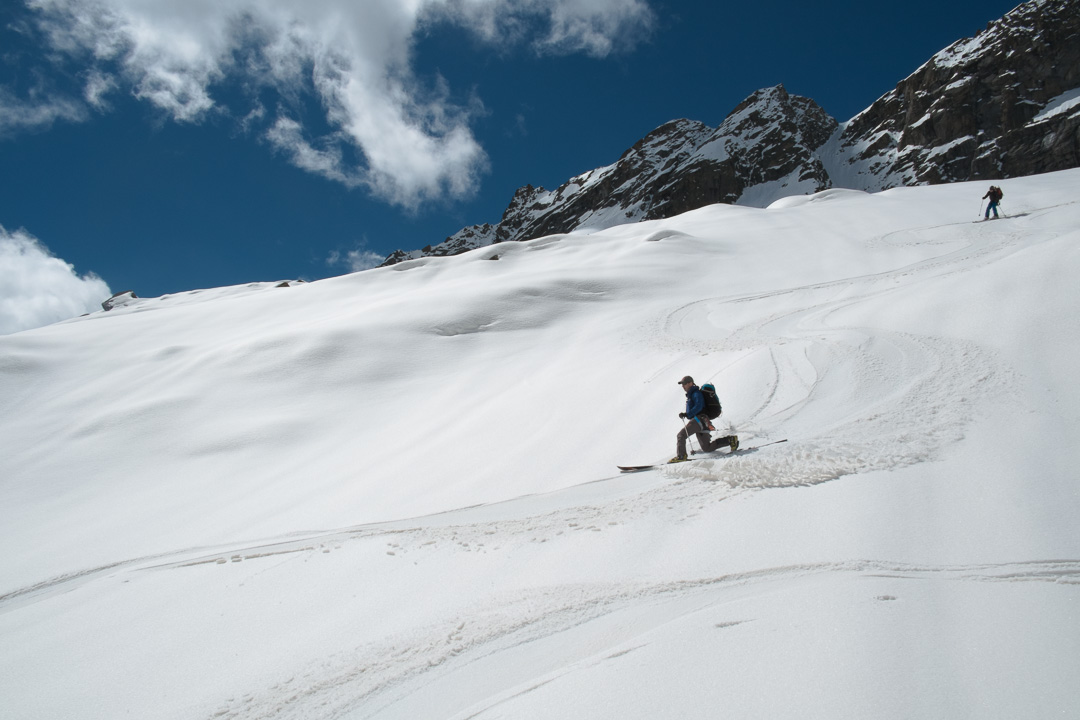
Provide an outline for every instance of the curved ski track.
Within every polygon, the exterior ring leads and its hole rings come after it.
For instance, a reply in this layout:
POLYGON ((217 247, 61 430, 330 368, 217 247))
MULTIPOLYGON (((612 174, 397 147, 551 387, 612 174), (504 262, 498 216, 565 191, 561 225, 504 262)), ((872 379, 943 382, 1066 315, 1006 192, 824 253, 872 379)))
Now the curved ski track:
MULTIPOLYGON (((410 633, 341 650, 311 666, 300 667, 271 686, 236 694, 207 717, 239 720, 410 717, 409 698, 435 683, 450 682, 460 673, 495 671, 487 666, 504 668, 504 689, 492 695, 479 695, 468 711, 445 715, 454 718, 478 717, 563 676, 620 659, 649 643, 646 636, 660 624, 705 613, 722 618, 713 624, 718 631, 757 621, 751 614, 726 615, 734 600, 767 593, 772 585, 806 578, 831 577, 960 583, 1045 583, 1080 586, 1080 560, 1042 560, 989 564, 935 566, 867 559, 792 565, 676 581, 649 582, 569 583, 504 593, 410 633), (515 655, 570 631, 595 639, 576 651, 555 656, 550 671, 539 677, 511 671, 515 655), (649 620, 647 609, 666 608, 663 621, 649 620), (613 634, 605 619, 618 616, 621 630, 613 634)), ((550 553, 559 553, 560 539, 578 533, 601 533, 659 512, 665 522, 687 522, 709 503, 722 502, 730 494, 714 492, 716 485, 679 480, 609 504, 564 507, 536 517, 526 514, 531 498, 520 498, 493 506, 464 509, 440 515, 213 550, 197 549, 110 565, 0 597, 0 613, 57 593, 70 592, 91 581, 121 585, 160 572, 182 592, 185 574, 198 568, 228 574, 251 563, 266 563, 264 573, 288 568, 275 562, 290 558, 333 563, 332 555, 358 545, 378 544, 404 564, 437 561, 447 553, 508 554, 523 545, 547 544, 550 553), (494 508, 507 519, 478 520, 494 508)), ((898 594, 882 594, 870 599, 883 603, 898 600, 898 594)))
MULTIPOLYGON (((793 441, 766 454, 681 465, 665 470, 677 476, 719 480, 738 487, 777 487, 813 484, 855 473, 895 468, 933 459, 941 449, 963 437, 964 428, 992 398, 1004 403, 1015 391, 1016 373, 987 348, 954 339, 897 332, 878 327, 846 325, 842 317, 858 314, 859 304, 884 297, 910 293, 920 285, 1002 260, 1018 249, 1018 236, 995 236, 983 243, 978 237, 959 249, 893 270, 748 296, 706 299, 690 303, 668 314, 662 322, 663 334, 655 341, 664 348, 702 355, 723 352, 739 352, 739 362, 765 365, 772 379, 759 404, 736 421, 740 434, 788 437, 793 441), (731 316, 752 318, 749 322, 710 338, 700 332, 731 316), (780 310, 770 310, 777 298, 785 298, 780 310)), ((957 244, 950 225, 895 233, 874 243, 957 244)))

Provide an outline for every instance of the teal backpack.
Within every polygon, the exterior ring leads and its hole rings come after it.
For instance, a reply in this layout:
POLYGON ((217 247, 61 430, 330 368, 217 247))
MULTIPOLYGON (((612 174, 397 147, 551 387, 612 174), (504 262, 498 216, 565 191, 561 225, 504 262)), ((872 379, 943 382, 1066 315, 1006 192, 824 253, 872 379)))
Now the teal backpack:
POLYGON ((703 394, 705 402, 705 407, 704 414, 710 419, 715 419, 721 415, 722 411, 722 406, 715 389, 714 385, 710 383, 706 383, 699 388, 703 394))

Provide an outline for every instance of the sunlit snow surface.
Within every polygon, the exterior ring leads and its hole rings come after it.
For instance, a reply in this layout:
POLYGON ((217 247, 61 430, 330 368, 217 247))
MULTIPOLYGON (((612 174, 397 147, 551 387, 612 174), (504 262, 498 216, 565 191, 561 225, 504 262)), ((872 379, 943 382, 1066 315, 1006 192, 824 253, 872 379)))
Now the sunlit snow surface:
POLYGON ((288 288, 273 282, 154 298, 0 340, 0 714, 16 718, 669 718, 1072 717, 1080 703, 1080 389, 1076 369, 1080 330, 1080 170, 1002 182, 1006 219, 973 223, 988 182, 865 193, 834 191, 779 201, 766 209, 714 206, 671 219, 499 245, 288 288), (736 430, 746 451, 624 476, 614 466, 666 461, 673 453, 685 373, 715 384, 724 403, 721 431, 736 430))

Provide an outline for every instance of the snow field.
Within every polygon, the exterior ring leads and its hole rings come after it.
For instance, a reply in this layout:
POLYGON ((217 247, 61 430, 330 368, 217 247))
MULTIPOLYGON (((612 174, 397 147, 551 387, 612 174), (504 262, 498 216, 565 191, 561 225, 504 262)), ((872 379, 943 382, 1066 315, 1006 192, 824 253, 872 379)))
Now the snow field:
POLYGON ((1080 670, 1080 545, 1075 365, 1080 171, 1003 182, 1008 220, 970 223, 982 184, 787 198, 765 210, 714 206, 669 219, 500 246, 282 289, 271 283, 134 301, 123 308, 0 339, 0 543, 0 693, 17 717, 276 718, 717 717, 1068 717, 1078 700, 1072 679, 1080 670), (717 385, 730 426, 747 447, 787 437, 789 443, 622 476, 613 467, 670 458, 683 398, 675 380, 687 373, 717 385))

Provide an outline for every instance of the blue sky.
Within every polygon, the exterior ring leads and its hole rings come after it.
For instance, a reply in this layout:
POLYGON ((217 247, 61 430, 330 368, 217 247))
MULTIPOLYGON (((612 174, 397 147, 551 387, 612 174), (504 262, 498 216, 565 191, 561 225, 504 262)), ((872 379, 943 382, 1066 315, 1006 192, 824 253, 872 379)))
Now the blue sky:
POLYGON ((978 31, 1015 6, 1015 2, 907 0, 904 4, 635 0, 47 0, 0 2, 0 275, 7 275, 0 307, 43 302, 25 287, 43 265, 68 267, 70 280, 49 287, 55 295, 94 296, 104 285, 148 297, 197 288, 296 278, 312 280, 347 272, 397 250, 437 243, 466 225, 497 221, 517 188, 528 183, 552 188, 580 172, 611 163, 637 140, 667 120, 684 117, 716 125, 750 92, 782 82, 791 93, 811 97, 841 122, 861 111, 944 46, 978 31))

